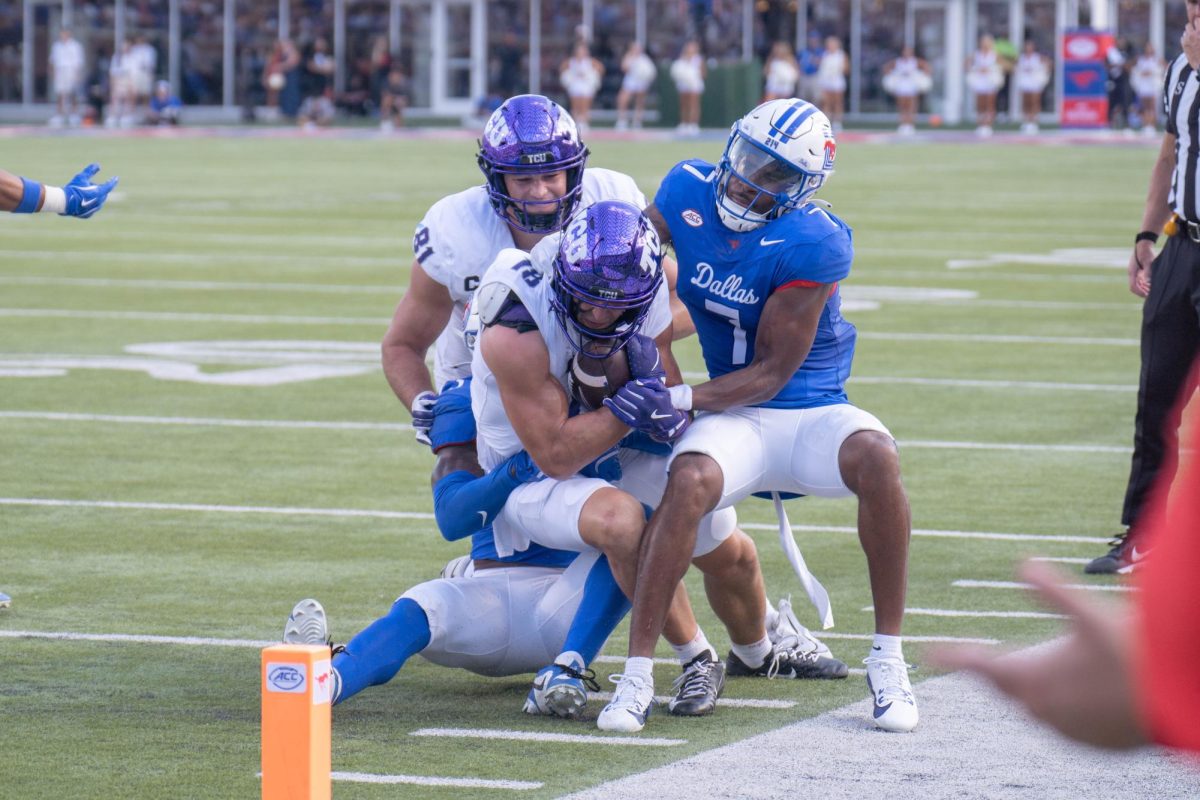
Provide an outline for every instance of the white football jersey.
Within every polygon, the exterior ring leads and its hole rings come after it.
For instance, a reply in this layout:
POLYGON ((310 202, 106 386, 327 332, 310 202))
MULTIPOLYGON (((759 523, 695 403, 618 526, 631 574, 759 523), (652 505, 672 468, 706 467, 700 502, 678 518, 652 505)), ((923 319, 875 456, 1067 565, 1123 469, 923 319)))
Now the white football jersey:
MULTIPOLYGON (((493 211, 485 186, 481 185, 446 197, 434 204, 417 227, 413 242, 415 259, 430 277, 447 288, 454 302, 454 307, 450 320, 435 344, 434 387, 438 390, 446 381, 464 378, 471 374, 471 354, 463 339, 465 306, 480 283, 480 278, 502 250, 515 248, 509 226, 493 211)), ((631 177, 622 173, 600 168, 588 168, 584 171, 580 207, 602 200, 622 200, 643 209, 647 206, 646 199, 631 177)))
MULTIPOLYGON (((549 351, 551 373, 567 391, 567 377, 570 361, 575 352, 555 315, 550 302, 552 263, 556 255, 561 233, 555 233, 542 240, 530 253, 510 248, 501 252, 484 276, 480 287, 499 282, 516 294, 532 317, 549 351)), ((482 355, 482 349, 476 346, 470 366, 472 407, 477 425, 476 447, 481 466, 488 471, 523 448, 504 408, 498 386, 482 355)), ((654 339, 672 323, 668 291, 665 279, 660 286, 640 332, 654 339)))

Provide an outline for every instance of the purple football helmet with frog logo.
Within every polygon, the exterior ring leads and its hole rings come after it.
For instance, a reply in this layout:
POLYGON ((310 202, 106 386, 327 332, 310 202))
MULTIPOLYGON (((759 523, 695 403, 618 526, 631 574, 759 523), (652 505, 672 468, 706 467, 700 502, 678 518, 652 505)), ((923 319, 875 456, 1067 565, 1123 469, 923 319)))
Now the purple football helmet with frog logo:
POLYGON ((621 201, 600 201, 577 211, 563 231, 553 266, 551 303, 560 325, 574 348, 594 358, 605 358, 616 352, 641 328, 663 279, 662 260, 659 238, 653 226, 637 207, 621 201), (579 320, 580 303, 599 308, 619 310, 621 314, 603 330, 591 329, 579 320))
POLYGON ((484 129, 477 161, 486 178, 489 198, 496 213, 505 221, 526 232, 543 234, 561 230, 577 205, 582 192, 582 181, 588 150, 580 140, 576 124, 568 113, 556 103, 542 95, 519 95, 506 100, 490 117, 484 129), (566 172, 566 192, 563 196, 537 201, 522 201, 511 196, 505 176, 555 173, 560 171, 566 172), (534 213, 530 207, 551 205, 553 210, 534 213))

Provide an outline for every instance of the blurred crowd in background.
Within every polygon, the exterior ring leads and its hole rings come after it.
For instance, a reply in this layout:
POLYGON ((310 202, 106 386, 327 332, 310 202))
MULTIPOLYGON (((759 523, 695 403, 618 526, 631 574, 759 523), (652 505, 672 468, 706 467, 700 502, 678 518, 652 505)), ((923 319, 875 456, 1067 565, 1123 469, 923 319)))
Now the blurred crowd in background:
MULTIPOLYGON (((715 66, 745 61, 747 42, 761 70, 761 96, 744 98, 746 108, 761 99, 799 94, 820 106, 841 127, 852 66, 845 49, 850 22, 843 0, 814 0, 808 4, 805 44, 797 53, 795 2, 756 2, 751 32, 745 33, 744 3, 731 0, 666 0, 652 4, 645 48, 636 45, 632 2, 595 2, 592 29, 581 27, 579 4, 542 3, 539 90, 570 107, 581 124, 588 125, 593 108, 615 114, 618 128, 640 127, 669 91, 681 135, 697 133, 706 75, 715 66)), ((429 106, 429 12, 419 4, 405 5, 400 42, 389 42, 389 0, 356 0, 346 5, 344 78, 336 91, 332 53, 334 0, 290 0, 288 38, 279 39, 279 0, 238 0, 235 16, 233 96, 246 121, 290 120, 309 127, 330 124, 335 118, 369 120, 387 130, 404 124, 405 108, 429 106)), ((180 0, 180 73, 177 88, 167 83, 168 0, 127 0, 123 45, 114 53, 114 3, 85 0, 74 5, 69 29, 63 29, 58 6, 35 5, 34 100, 58 103, 51 125, 176 124, 185 107, 219 105, 226 98, 222 0, 180 0)), ((918 112, 938 125, 937 110, 924 100, 940 70, 965 69, 980 133, 986 136, 996 118, 1022 123, 1024 132, 1036 132, 1038 115, 1053 110, 1051 83, 1053 25, 1038 25, 1039 8, 1029 7, 1029 42, 1016 43, 984 33, 966 65, 947 65, 904 44, 902 26, 886 23, 889 12, 903 13, 903 0, 882 0, 861 16, 863 51, 854 63, 861 72, 860 109, 898 114, 900 133, 912 133, 918 112)), ((475 110, 482 118, 507 97, 530 90, 529 3, 520 0, 486 2, 488 85, 475 110)), ((1124 37, 1108 56, 1112 125, 1154 129, 1153 87, 1161 81, 1162 61, 1150 47, 1124 37)), ((0 3, 0 102, 21 102, 22 3, 0 3)), ((469 69, 448 72, 456 96, 467 92, 469 69)), ((998 19, 980 18, 979 29, 1000 27, 998 19)), ((470 42, 461 42, 456 56, 465 61, 470 42)))

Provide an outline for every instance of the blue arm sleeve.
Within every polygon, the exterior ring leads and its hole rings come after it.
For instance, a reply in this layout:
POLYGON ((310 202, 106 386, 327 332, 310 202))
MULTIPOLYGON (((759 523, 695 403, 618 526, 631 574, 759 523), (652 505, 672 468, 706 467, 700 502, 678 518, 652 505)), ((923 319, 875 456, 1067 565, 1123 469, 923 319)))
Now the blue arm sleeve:
POLYGON ((457 471, 444 476, 433 488, 435 517, 441 534, 447 541, 455 541, 470 536, 490 524, 503 507, 509 495, 523 482, 513 477, 508 469, 502 467, 486 475, 478 477, 466 471, 457 471))

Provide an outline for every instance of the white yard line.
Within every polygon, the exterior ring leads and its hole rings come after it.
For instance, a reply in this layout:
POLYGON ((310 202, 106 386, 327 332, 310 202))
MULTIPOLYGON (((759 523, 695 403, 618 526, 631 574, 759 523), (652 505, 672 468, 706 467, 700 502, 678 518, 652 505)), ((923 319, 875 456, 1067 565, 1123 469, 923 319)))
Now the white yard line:
POLYGON ((286 315, 270 315, 142 311, 119 311, 47 309, 0 308, 0 317, 120 320, 181 322, 207 322, 253 324, 387 326, 388 320, 382 317, 329 317, 286 315))
MULTIPOLYGON (((983 588, 1031 590, 1035 587, 1028 583, 1011 581, 995 581, 964 579, 952 581, 952 586, 962 588, 983 588)), ((1123 585, 1076 584, 1068 584, 1064 588, 1083 591, 1118 592, 1135 592, 1135 587, 1123 585)))
MULTIPOLYGON (((1020 611, 955 610, 947 609, 913 608, 909 607, 905 609, 905 616, 924 616, 978 618, 1017 619, 1068 619, 1067 615, 1044 612, 1020 611)), ((865 612, 874 612, 874 606, 867 606, 861 610, 865 612)))
POLYGON ((120 424, 200 426, 250 428, 383 431, 404 432, 413 430, 411 424, 370 422, 286 420, 260 420, 225 418, 134 416, 126 415, 86 414, 59 412, 36 412, 0 411, 0 419, 23 419, 72 422, 99 422, 120 424))
POLYGON ((1140 345, 1139 339, 1129 338, 1089 337, 1068 337, 992 334, 933 333, 859 331, 859 339, 891 341, 970 343, 1071 345, 1076 346, 1112 346, 1131 347, 1140 345))
POLYGON ((1038 556, 1029 559, 1033 561, 1080 565, 1085 565, 1094 559, 1083 557, 1060 557, 1038 556))
POLYGON ((375 784, 397 784, 475 789, 516 790, 527 790, 543 788, 544 784, 540 782, 470 778, 457 778, 403 775, 384 775, 353 772, 333 771, 330 776, 334 781, 375 784))
MULTIPOLYGON (((905 642, 932 643, 975 644, 990 645, 1001 645, 1001 640, 990 638, 943 636, 917 636, 905 634, 903 638, 905 642)), ((860 634, 840 633, 829 631, 818 631, 820 639, 836 639, 870 641, 874 640, 874 634, 860 634)))
POLYGON ((597 745, 665 747, 686 744, 688 740, 650 737, 617 736, 547 733, 527 731, 496 729, 428 728, 424 728, 409 732, 411 736, 426 737, 467 738, 597 745))
POLYGON ((0 505, 21 506, 70 507, 135 510, 265 514, 303 516, 350 517, 419 520, 434 520, 433 513, 354 509, 260 506, 243 506, 145 502, 81 500, 34 498, 0 498, 0 505))
POLYGON ((31 286, 51 286, 70 287, 155 289, 189 291, 215 291, 352 294, 363 294, 376 295, 382 292, 394 292, 399 296, 406 288, 400 285, 349 285, 298 283, 247 282, 145 279, 83 278, 36 276, 0 276, 0 285, 31 286))
POLYGON ((266 263, 294 266, 298 264, 325 263, 335 267, 351 265, 362 266, 398 266, 402 261, 394 257, 379 257, 344 255, 332 255, 257 253, 236 249, 225 252, 191 253, 114 251, 107 250, 101 251, 94 250, 63 251, 29 250, 21 251, 5 250, 5 256, 16 260, 61 262, 65 259, 77 258, 92 266, 97 262, 117 262, 122 265, 131 262, 150 262, 156 265, 169 263, 180 264, 201 264, 210 263, 224 266, 233 263, 249 262, 256 265, 266 263))
MULTIPOLYGON (((202 426, 254 428, 385 431, 404 432, 412 430, 411 424, 402 423, 284 420, 257 420, 225 418, 186 417, 92 414, 63 412, 0 411, 0 419, 21 419, 68 422, 99 422, 119 424, 202 426)), ((1002 443, 905 440, 899 443, 901 447, 919 449, 953 449, 1043 452, 1111 453, 1125 455, 1132 451, 1130 447, 1094 445, 1002 443)))
MULTIPOLYGON (((393 519, 431 520, 435 517, 432 513, 358 509, 262 506, 246 506, 67 499, 0 497, 0 506, 71 507, 129 510, 208 512, 393 519)), ((1107 542, 1107 538, 1075 536, 923 529, 914 529, 911 535, 947 538, 980 539, 1010 541, 1043 541, 1069 543, 1101 544, 1107 542)), ((848 526, 824 526, 792 524, 794 530, 856 534, 858 529, 848 526)), ((771 523, 741 523, 743 529, 776 531, 778 525, 771 523)))
MULTIPOLYGON (((866 385, 874 384, 932 386, 961 388, 1006 389, 1061 391, 1084 391, 1134 393, 1138 390, 1135 384, 1106 384, 1029 381, 986 380, 966 379, 947 379, 912 377, 858 376, 852 376, 848 383, 866 385)), ((692 373, 691 377, 707 380, 707 374, 692 373)))
POLYGON ((72 641, 113 642, 163 645, 210 646, 259 649, 278 644, 278 640, 262 640, 232 639, 205 637, 188 637, 114 633, 102 634, 70 632, 14 630, 0 629, 0 638, 27 638, 72 641))

